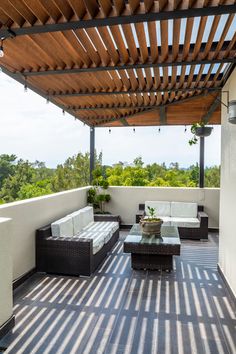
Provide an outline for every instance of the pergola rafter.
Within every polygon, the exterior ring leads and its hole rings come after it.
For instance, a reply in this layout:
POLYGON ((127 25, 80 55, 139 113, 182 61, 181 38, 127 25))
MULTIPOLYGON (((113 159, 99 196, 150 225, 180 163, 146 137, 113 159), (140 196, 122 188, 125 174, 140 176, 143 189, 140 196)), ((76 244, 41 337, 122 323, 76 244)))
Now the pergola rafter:
POLYGON ((236 41, 235 22, 236 5, 235 0, 205 2, 186 0, 152 0, 144 1, 138 0, 74 1, 70 0, 49 2, 41 0, 27 1, 20 0, 0 2, 0 37, 4 39, 4 57, 0 59, 0 66, 4 72, 90 126, 106 126, 110 123, 120 125, 191 124, 192 120, 202 119, 207 109, 211 111, 210 122, 220 123, 220 111, 218 106, 212 112, 213 97, 221 91, 230 70, 236 64, 236 41), (201 99, 194 99, 202 95, 205 107, 203 112, 201 99), (156 120, 156 112, 161 112, 161 119, 156 120), (193 101, 194 109, 188 112, 189 107, 193 101), (175 113, 171 110, 173 105, 177 103, 175 113), (200 21, 195 19, 200 16, 200 21))
MULTIPOLYGON (((206 16, 221 15, 235 13, 236 11, 236 6, 232 0, 228 5, 224 4, 216 6, 214 4, 202 7, 202 0, 197 0, 193 2, 193 6, 188 6, 188 1, 178 1, 176 8, 175 6, 176 2, 168 1, 152 1, 151 11, 147 11, 147 5, 141 2, 137 2, 137 9, 132 9, 133 5, 123 2, 121 12, 118 8, 119 4, 111 6, 105 17, 104 14, 104 9, 98 7, 98 4, 94 2, 92 6, 86 8, 89 15, 86 19, 82 18, 76 21, 71 21, 69 20, 64 22, 58 21, 55 23, 45 23, 41 25, 35 24, 36 20, 32 26, 23 26, 19 28, 2 24, 2 28, 0 30, 0 37, 11 37, 12 35, 21 36, 71 30, 84 29, 108 26, 123 25, 133 23, 137 23, 159 21, 206 16), (94 7, 95 11, 90 11, 91 7, 94 7), (117 16, 117 9, 120 13, 117 16), (172 5, 174 2, 174 9, 172 5)), ((78 13, 75 14, 80 17, 78 13)))

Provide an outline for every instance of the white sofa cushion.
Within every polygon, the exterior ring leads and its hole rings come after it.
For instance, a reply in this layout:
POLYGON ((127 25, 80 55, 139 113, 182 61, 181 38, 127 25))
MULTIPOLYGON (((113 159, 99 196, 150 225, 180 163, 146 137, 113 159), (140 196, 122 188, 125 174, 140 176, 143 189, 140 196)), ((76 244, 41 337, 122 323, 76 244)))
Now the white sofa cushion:
POLYGON ((51 225, 52 236, 55 237, 73 237, 73 231, 74 233, 73 227, 73 223, 72 218, 73 217, 67 216, 54 222, 51 225))
POLYGON ((160 217, 163 216, 170 216, 171 214, 171 203, 167 201, 146 201, 145 204, 145 212, 148 216, 149 215, 148 206, 156 209, 156 216, 160 217))
POLYGON ((92 223, 91 223, 84 228, 83 231, 100 232, 104 234, 105 238, 105 243, 106 243, 110 240, 116 230, 117 231, 119 228, 119 223, 117 222, 94 222, 92 223))
POLYGON ((171 212, 170 216, 172 217, 189 218, 196 218, 197 216, 197 203, 193 203, 177 202, 171 202, 171 212))
POLYGON ((81 210, 78 210, 69 215, 72 219, 73 225, 73 232, 75 236, 77 234, 82 230, 83 226, 83 215, 81 210))
POLYGON ((78 236, 79 238, 92 239, 93 241, 93 254, 95 254, 100 250, 101 250, 105 243, 105 235, 103 232, 89 231, 81 231, 78 236))
POLYGON ((86 207, 81 209, 82 217, 82 228, 86 227, 88 225, 93 222, 94 222, 94 218, 93 207, 88 206, 86 207))
POLYGON ((190 228, 199 228, 200 226, 200 222, 198 218, 188 218, 190 217, 185 218, 181 217, 172 217, 171 220, 171 226, 181 227, 190 228))
POLYGON ((168 216, 161 216, 162 221, 163 219, 163 224, 161 225, 167 226, 171 226, 171 220, 172 218, 168 216))

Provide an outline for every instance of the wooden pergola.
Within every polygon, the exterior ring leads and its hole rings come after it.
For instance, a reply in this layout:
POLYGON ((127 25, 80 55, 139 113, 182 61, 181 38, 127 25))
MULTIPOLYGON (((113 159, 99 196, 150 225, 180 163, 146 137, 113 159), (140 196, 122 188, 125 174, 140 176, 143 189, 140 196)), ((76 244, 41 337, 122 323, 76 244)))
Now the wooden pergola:
POLYGON ((0 0, 0 36, 2 40, 4 55, 0 60, 1 70, 91 127, 91 149, 94 142, 94 127, 101 127, 173 125, 187 125, 201 120, 213 124, 220 124, 220 98, 221 90, 236 64, 236 24, 235 20, 236 0, 74 0, 0 0))

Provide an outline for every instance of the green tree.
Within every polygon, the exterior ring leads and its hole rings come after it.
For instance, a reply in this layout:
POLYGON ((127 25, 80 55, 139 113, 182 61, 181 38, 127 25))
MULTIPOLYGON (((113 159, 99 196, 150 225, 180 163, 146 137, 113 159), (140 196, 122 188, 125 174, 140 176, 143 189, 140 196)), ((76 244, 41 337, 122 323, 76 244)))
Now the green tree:
POLYGON ((18 198, 21 199, 27 199, 37 197, 44 195, 51 194, 52 192, 51 187, 51 183, 50 178, 49 180, 45 180, 39 181, 33 184, 30 184, 30 183, 22 185, 18 193, 18 198))
POLYGON ((20 199, 18 194, 22 186, 29 183, 33 183, 34 173, 34 169, 32 166, 32 164, 27 161, 20 159, 17 163, 15 167, 14 175, 10 175, 4 180, 2 188, 0 194, 0 198, 5 202, 12 202, 12 201, 20 199))
POLYGON ((1 155, 0 156, 0 189, 2 188, 4 181, 7 178, 11 175, 13 175, 15 171, 15 162, 17 158, 16 155, 13 155, 3 154, 1 155))

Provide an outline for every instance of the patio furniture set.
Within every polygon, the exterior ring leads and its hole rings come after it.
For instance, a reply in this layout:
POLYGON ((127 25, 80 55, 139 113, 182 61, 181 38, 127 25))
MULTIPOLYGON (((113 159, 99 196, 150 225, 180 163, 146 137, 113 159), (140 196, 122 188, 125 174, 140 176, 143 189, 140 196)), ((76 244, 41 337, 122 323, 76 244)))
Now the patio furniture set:
MULTIPOLYGON (((57 274, 90 276, 102 262, 119 239, 119 217, 109 215, 109 217, 98 218, 94 218, 93 208, 88 206, 72 213, 64 217, 36 230, 36 267, 39 272, 53 273, 57 274)), ((180 238, 201 239, 207 239, 208 222, 208 218, 207 214, 203 212, 203 207, 199 206, 195 203, 149 201, 144 204, 139 204, 139 211, 136 215, 136 224, 134 224, 124 242, 124 252, 131 253, 131 260, 132 268, 137 269, 159 269, 171 271, 173 267, 173 255, 180 255, 180 238), (148 236, 143 234, 142 229, 139 223, 140 217, 148 213, 148 206, 154 207, 158 210, 158 214, 163 220, 160 237, 153 235, 148 236)))

